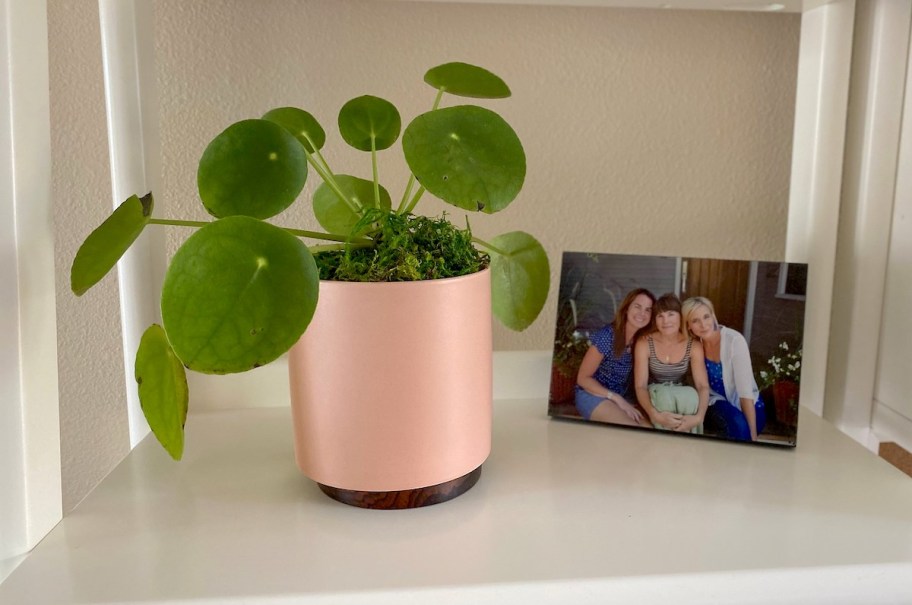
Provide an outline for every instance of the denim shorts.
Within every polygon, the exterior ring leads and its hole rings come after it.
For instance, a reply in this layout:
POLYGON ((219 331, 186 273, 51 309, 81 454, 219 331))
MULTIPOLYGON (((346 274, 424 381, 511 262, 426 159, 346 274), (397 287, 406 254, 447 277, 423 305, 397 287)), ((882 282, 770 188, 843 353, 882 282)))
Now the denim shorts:
POLYGON ((589 420, 592 413, 599 404, 606 400, 604 397, 591 394, 579 386, 575 386, 575 405, 577 410, 584 419, 589 420))

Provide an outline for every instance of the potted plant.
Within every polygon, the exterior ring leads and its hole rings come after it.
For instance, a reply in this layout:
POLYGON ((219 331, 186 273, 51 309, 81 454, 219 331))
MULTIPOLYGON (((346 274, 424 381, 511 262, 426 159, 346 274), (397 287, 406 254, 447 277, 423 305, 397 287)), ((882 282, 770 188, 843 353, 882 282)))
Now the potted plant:
POLYGON ((315 117, 299 108, 283 107, 229 126, 209 143, 200 160, 197 175, 200 199, 214 221, 198 222, 153 217, 153 194, 129 197, 89 236, 76 254, 71 271, 71 288, 79 296, 103 278, 148 224, 197 228, 171 258, 161 292, 162 325, 153 325, 144 333, 136 355, 135 373, 143 412, 156 438, 174 459, 181 459, 189 396, 184 369, 213 374, 244 372, 270 362, 293 348, 289 360, 297 461, 302 470, 335 498, 365 507, 411 507, 446 500, 471 487, 490 448, 492 313, 509 328, 522 331, 538 316, 549 290, 549 261, 540 243, 519 230, 484 241, 446 219, 416 216, 415 209, 425 192, 466 211, 490 214, 505 209, 518 195, 525 177, 525 155, 517 134, 498 113, 472 104, 440 108, 444 94, 488 99, 508 97, 511 91, 499 77, 481 67, 451 62, 429 70, 423 79, 438 91, 431 110, 414 118, 402 132, 401 147, 411 175, 397 204, 380 182, 376 155, 400 141, 401 118, 392 102, 366 95, 345 102, 338 115, 338 129, 345 143, 370 155, 370 179, 333 171, 321 153, 327 136, 315 117), (277 226, 267 221, 298 200, 310 168, 323 180, 311 200, 316 219, 325 231, 316 232, 277 226), (307 246, 301 237, 327 242, 307 246))
POLYGON ((761 391, 769 389, 772 394, 777 421, 793 428, 797 423, 802 353, 801 347, 791 347, 785 340, 778 345, 779 352, 773 355, 767 360, 765 369, 759 372, 761 380, 759 387, 761 391))

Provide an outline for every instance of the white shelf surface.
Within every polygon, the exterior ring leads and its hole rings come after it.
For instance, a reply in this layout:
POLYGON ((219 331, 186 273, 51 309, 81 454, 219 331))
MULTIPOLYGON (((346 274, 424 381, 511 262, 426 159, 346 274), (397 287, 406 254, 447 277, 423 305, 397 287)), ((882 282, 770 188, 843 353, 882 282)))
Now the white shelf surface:
POLYGON ((912 481, 812 413, 803 410, 796 449, 754 446, 549 419, 544 398, 496 400, 494 449, 475 488, 449 503, 408 511, 370 511, 338 504, 299 474, 293 460, 290 411, 282 407, 199 413, 190 416, 184 461, 174 464, 151 437, 142 442, 98 487, 39 544, 0 587, 0 603, 349 603, 602 603, 606 602, 833 603, 912 603, 912 481))

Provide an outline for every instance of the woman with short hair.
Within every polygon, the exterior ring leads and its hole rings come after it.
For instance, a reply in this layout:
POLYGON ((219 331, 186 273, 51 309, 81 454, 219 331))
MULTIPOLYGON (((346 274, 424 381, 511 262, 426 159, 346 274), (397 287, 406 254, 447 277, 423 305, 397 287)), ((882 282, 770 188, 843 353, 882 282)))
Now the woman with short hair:
POLYGON ((688 334, 682 319, 681 302, 675 294, 665 294, 656 301, 653 314, 652 329, 648 334, 638 340, 635 346, 635 362, 634 373, 637 398, 655 428, 701 434, 708 405, 709 389, 701 344, 688 334), (694 386, 685 385, 685 378, 689 372, 694 386))

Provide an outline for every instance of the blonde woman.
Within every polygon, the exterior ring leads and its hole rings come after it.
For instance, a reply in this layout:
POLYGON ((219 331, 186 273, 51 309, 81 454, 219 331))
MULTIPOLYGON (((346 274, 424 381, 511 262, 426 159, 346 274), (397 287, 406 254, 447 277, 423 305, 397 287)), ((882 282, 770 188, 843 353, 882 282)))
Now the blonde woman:
POLYGON ((702 434, 704 418, 708 407, 709 387, 701 344, 688 335, 682 319, 680 300, 674 294, 665 294, 657 300, 654 309, 652 331, 637 341, 635 348, 634 378, 637 399, 646 412, 655 428, 702 434), (683 379, 690 372, 694 387, 686 386, 683 379))
POLYGON ((758 433, 762 432, 765 422, 765 409, 753 374, 748 346, 745 337, 735 330, 719 325, 712 302, 704 297, 692 297, 683 302, 682 311, 685 324, 690 333, 701 341, 704 352, 705 364, 710 386, 710 403, 706 418, 706 430, 727 438, 745 441, 757 439, 758 433))
POLYGON ((643 411, 636 404, 635 399, 631 404, 629 392, 630 378, 633 365, 632 344, 639 332, 650 324, 655 296, 645 288, 637 288, 627 294, 617 312, 614 321, 593 334, 590 339, 591 344, 582 361, 578 372, 575 399, 576 408, 583 418, 594 421, 645 427, 650 427, 643 411))

